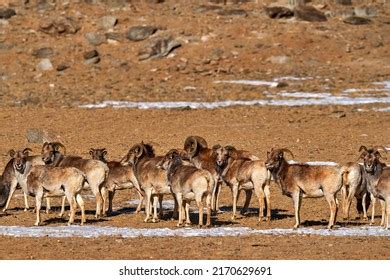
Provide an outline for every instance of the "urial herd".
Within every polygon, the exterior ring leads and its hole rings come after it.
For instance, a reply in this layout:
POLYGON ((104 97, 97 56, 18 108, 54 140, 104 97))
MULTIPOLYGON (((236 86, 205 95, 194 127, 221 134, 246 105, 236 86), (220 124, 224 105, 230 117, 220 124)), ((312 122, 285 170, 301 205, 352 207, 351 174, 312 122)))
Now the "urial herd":
POLYGON ((278 185, 284 195, 292 198, 294 207, 295 219, 294 229, 300 226, 300 207, 303 198, 325 197, 330 207, 329 230, 335 225, 337 213, 339 207, 336 195, 341 190, 343 201, 342 207, 345 219, 349 218, 350 206, 354 196, 357 200, 358 212, 367 220, 367 207, 372 204, 372 211, 371 223, 374 223, 375 203, 378 198, 383 209, 381 224, 388 230, 390 221, 390 168, 382 161, 383 157, 379 150, 387 151, 384 147, 368 148, 362 145, 358 152, 363 163, 351 162, 344 165, 314 165, 286 160, 286 156, 295 157, 289 149, 271 149, 264 160, 245 150, 239 150, 232 146, 215 145, 210 148, 205 139, 199 136, 188 136, 182 147, 169 150, 165 155, 156 156, 152 145, 141 142, 131 147, 126 155, 119 161, 106 161, 107 149, 90 149, 91 159, 66 155, 66 149, 60 142, 43 143, 41 155, 31 156, 29 148, 19 151, 9 150, 10 159, 5 168, 0 180, 0 206, 4 206, 3 212, 7 211, 12 197, 18 185, 24 193, 25 210, 29 209, 28 195, 35 197, 36 225, 40 224, 41 220, 40 216, 42 200, 46 197, 46 211, 50 211, 50 197, 63 197, 60 217, 64 214, 66 199, 70 206, 69 224, 73 224, 77 205, 81 210, 81 224, 86 223, 84 202, 81 194, 83 189, 90 188, 96 199, 96 219, 103 215, 111 215, 113 210, 113 199, 116 191, 126 188, 133 188, 138 192, 139 202, 136 213, 140 212, 144 204, 146 222, 151 221, 155 222, 162 217, 164 196, 172 195, 175 201, 174 216, 178 221, 177 226, 190 224, 190 203, 195 200, 199 215, 199 226, 203 226, 203 213, 206 206, 206 226, 210 226, 212 212, 219 213, 219 196, 222 185, 228 186, 232 194, 232 221, 236 218, 237 204, 239 193, 243 190, 246 194, 245 203, 241 210, 242 215, 249 208, 252 192, 256 195, 259 207, 259 221, 271 221, 271 185, 278 185))

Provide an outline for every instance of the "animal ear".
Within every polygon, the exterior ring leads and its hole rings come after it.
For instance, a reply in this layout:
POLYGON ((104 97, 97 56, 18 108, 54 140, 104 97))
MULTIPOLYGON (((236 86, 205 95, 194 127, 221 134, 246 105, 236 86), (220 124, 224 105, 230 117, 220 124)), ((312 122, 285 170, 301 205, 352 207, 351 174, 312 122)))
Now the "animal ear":
POLYGON ((269 158, 270 153, 271 152, 267 151, 267 158, 269 158))
POLYGON ((26 148, 21 152, 26 156, 30 155, 29 154, 29 152, 33 152, 32 151, 30 148, 26 148))
POLYGON ((103 157, 107 155, 107 151, 104 149, 102 152, 103 157))
POLYGON ((9 153, 10 157, 14 158, 14 157, 16 153, 12 148, 10 151, 9 149, 8 155, 9 153))
POLYGON ((367 148, 366 147, 362 145, 359 149, 359 153, 360 152, 362 151, 367 152, 367 148))
POLYGON ((94 148, 90 148, 89 153, 92 157, 95 150, 94 148))
POLYGON ((386 160, 387 158, 382 156, 378 150, 377 152, 376 150, 375 155, 377 158, 381 158, 386 160))

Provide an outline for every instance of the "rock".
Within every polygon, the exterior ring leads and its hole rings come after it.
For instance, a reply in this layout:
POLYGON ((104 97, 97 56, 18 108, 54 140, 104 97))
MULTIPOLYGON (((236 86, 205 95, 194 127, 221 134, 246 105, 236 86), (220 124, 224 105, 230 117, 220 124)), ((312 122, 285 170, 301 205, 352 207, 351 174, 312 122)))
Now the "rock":
POLYGON ((106 43, 106 36, 102 34, 94 32, 89 32, 84 35, 84 36, 89 43, 95 46, 98 46, 104 43, 106 43))
POLYGON ((27 141, 30 143, 37 143, 42 144, 45 142, 52 142, 57 141, 61 138, 60 137, 56 135, 53 131, 49 130, 34 128, 30 128, 32 129, 28 129, 26 135, 27 141))
POLYGON ((146 39, 156 32, 158 29, 157 27, 151 26, 134 26, 129 29, 126 35, 126 37, 128 40, 135 41, 140 41, 146 39))
POLYGON ((44 59, 42 59, 37 65, 37 69, 43 71, 48 71, 53 70, 53 66, 50 60, 46 58, 44 59))
POLYGON ((96 64, 100 62, 100 57, 98 56, 96 57, 95 57, 85 60, 84 63, 86 65, 91 65, 96 64))
POLYGON ((40 22, 39 26, 39 30, 45 33, 54 35, 63 34, 75 34, 80 28, 74 19, 73 19, 69 17, 60 17, 55 19, 49 18, 45 18, 40 22))
POLYGON ((362 7, 354 7, 354 15, 360 17, 374 17, 378 15, 378 12, 376 8, 371 6, 364 6, 362 7))
POLYGON ((93 50, 85 52, 83 56, 86 60, 99 56, 99 52, 98 54, 97 50, 93 50))
POLYGON ((147 0, 146 2, 150 4, 158 4, 163 3, 166 1, 164 0, 147 0))
POLYGON ((288 8, 284 7, 274 6, 270 7, 265 7, 265 11, 267 15, 271 18, 277 18, 275 19, 284 18, 289 18, 294 16, 294 15, 293 11, 288 8))
POLYGON ((241 16, 245 17, 249 15, 248 14, 245 10, 241 9, 223 9, 219 11, 217 11, 217 14, 224 16, 241 16))
POLYGON ((291 59, 287 56, 271 56, 271 57, 267 59, 269 61, 274 64, 284 64, 289 62, 290 60, 291 59))
POLYGON ((71 67, 69 66, 68 65, 64 63, 60 63, 57 67, 56 70, 60 72, 65 70, 71 67))
POLYGON ((350 17, 344 18, 343 21, 345 23, 353 25, 361 25, 368 24, 372 21, 371 20, 366 18, 354 16, 352 16, 350 17))
POLYGON ((101 18, 100 17, 99 25, 104 29, 109 30, 107 29, 112 29, 117 23, 118 21, 116 17, 112 16, 105 16, 101 18))
POLYGON ((16 15, 16 13, 14 9, 8 8, 0 8, 0 19, 7 19, 11 18, 11 17, 16 15))
POLYGON ((197 13, 201 13, 214 12, 219 12, 223 10, 223 8, 219 6, 209 5, 201 5, 201 6, 194 8, 193 11, 197 13))
POLYGON ((143 49, 139 51, 138 55, 140 60, 159 58, 166 56, 173 50, 181 46, 181 43, 174 39, 173 37, 169 36, 170 37, 161 38, 157 39, 143 48, 143 49))
POLYGON ((54 50, 52 48, 46 47, 42 47, 44 48, 35 49, 32 53, 33 56, 39 58, 46 58, 54 55, 54 50))
POLYGON ((294 9, 294 16, 302 20, 312 22, 320 22, 327 21, 327 19, 324 13, 311 6, 305 6, 296 6, 294 9))
POLYGON ((123 34, 111 32, 107 32, 109 33, 105 33, 106 39, 109 40, 122 41, 123 39, 123 34))
POLYGON ((338 4, 343 5, 352 5, 352 0, 336 0, 335 2, 338 4))

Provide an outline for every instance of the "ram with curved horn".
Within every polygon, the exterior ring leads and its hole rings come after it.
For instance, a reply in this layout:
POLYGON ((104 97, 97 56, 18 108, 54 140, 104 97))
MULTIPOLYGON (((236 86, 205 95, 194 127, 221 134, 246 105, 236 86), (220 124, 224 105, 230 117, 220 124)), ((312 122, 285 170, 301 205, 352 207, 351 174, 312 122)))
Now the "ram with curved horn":
POLYGON ((214 152, 216 156, 216 166, 218 167, 219 173, 223 181, 231 188, 233 199, 233 211, 232 220, 235 220, 236 216, 236 209, 239 192, 243 189, 246 193, 246 200, 241 213, 245 212, 249 205, 252 193, 253 190, 258 198, 259 206, 259 221, 262 221, 264 217, 264 198, 267 205, 266 210, 266 220, 270 221, 271 216, 270 187, 269 189, 270 174, 262 160, 253 160, 245 158, 240 158, 237 150, 232 146, 226 146, 224 147, 215 147, 214 152))
MULTIPOLYGON (((143 193, 140 188, 137 180, 134 173, 133 166, 128 164, 125 160, 125 156, 121 161, 107 161, 105 157, 107 154, 107 150, 104 148, 97 149, 91 148, 89 152, 93 160, 99 160, 107 164, 109 171, 108 176, 106 180, 102 189, 102 195, 106 197, 108 191, 108 214, 112 214, 113 199, 115 194, 117 190, 129 189, 134 188, 136 189, 139 196, 139 203, 136 210, 136 213, 140 213, 143 201, 143 193)), ((106 208, 106 199, 103 199, 103 214, 105 214, 106 208)))
POLYGON ((267 159, 265 163, 267 168, 271 173, 275 181, 281 188, 283 194, 292 198, 294 204, 295 220, 294 229, 299 227, 300 223, 300 214, 301 200, 306 197, 315 198, 325 196, 330 208, 330 215, 328 227, 330 229, 334 226, 338 208, 338 204, 336 200, 336 194, 341 189, 343 181, 343 168, 340 166, 320 166, 310 165, 303 163, 288 163, 285 158, 285 152, 293 156, 293 153, 288 149, 284 148, 282 149, 272 149, 271 152, 267 152, 267 159))
MULTIPOLYGON (((14 193, 18 186, 22 189, 24 197, 25 211, 29 210, 26 180, 27 182, 27 175, 30 169, 34 166, 42 165, 46 164, 42 160, 41 156, 30 156, 29 153, 33 151, 29 148, 25 148, 24 150, 18 151, 10 150, 9 154, 11 158, 7 164, 4 170, 2 179, 2 183, 5 191, 8 189, 6 197, 4 192, 1 200, 6 199, 5 205, 2 211, 6 212, 9 207, 9 205, 14 193)), ((46 211, 48 212, 50 209, 50 201, 48 198, 46 201, 46 211)))
POLYGON ((363 176, 366 181, 367 189, 371 196, 372 203, 371 224, 375 223, 374 222, 375 210, 376 199, 380 199, 382 207, 382 217, 381 224, 387 228, 389 228, 390 195, 390 182, 388 178, 390 177, 390 168, 384 163, 379 159, 384 158, 378 150, 378 149, 382 149, 387 154, 387 150, 382 146, 378 146, 371 148, 366 148, 365 146, 361 146, 359 150, 361 153, 359 159, 363 159, 363 176))
MULTIPOLYGON (((210 172, 214 179, 215 184, 213 189, 212 202, 212 209, 218 212, 219 210, 219 197, 221 189, 222 180, 221 179, 215 163, 216 161, 216 155, 213 151, 221 147, 220 145, 214 145, 212 149, 208 148, 207 143, 205 139, 199 136, 190 136, 185 139, 184 145, 184 149, 189 157, 191 162, 198 168, 204 169, 210 172)), ((238 158, 245 158, 253 160, 258 160, 258 158, 249 152, 242 150, 236 150, 238 158)))
POLYGON ((122 160, 122 161, 132 165, 134 169, 134 173, 140 188, 144 192, 145 210, 146 216, 143 222, 149 222, 151 214, 152 200, 153 198, 153 213, 152 222, 156 222, 158 220, 157 211, 157 201, 160 201, 160 219, 162 216, 162 204, 163 196, 168 194, 172 195, 167 176, 167 171, 157 167, 163 158, 162 156, 155 156, 153 145, 141 143, 133 146, 122 160))
MULTIPOLYGON (((96 198, 96 212, 95 217, 99 218, 102 213, 102 196, 101 191, 103 184, 106 179, 108 175, 109 170, 108 166, 104 163, 100 161, 91 159, 85 159, 78 156, 69 156, 65 155, 66 149, 63 144, 57 142, 49 143, 47 142, 43 145, 41 153, 43 162, 47 165, 57 167, 73 167, 77 168, 83 172, 86 176, 87 183, 86 187, 88 184, 96 198), (60 152, 60 148, 64 148, 64 153, 60 152)), ((61 211, 60 216, 62 216, 64 211, 64 204, 65 200, 63 200, 63 206, 61 211)))

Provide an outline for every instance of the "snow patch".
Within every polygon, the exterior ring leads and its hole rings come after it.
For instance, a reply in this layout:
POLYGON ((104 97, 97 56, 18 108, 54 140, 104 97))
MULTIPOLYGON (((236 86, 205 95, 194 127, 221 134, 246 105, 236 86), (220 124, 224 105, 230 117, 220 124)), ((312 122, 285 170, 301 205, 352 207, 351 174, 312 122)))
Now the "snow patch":
POLYGON ((119 236, 124 238, 145 237, 217 237, 251 235, 308 235, 331 236, 347 237, 348 236, 390 236, 390 230, 386 230, 381 227, 371 227, 367 226, 359 227, 352 227, 348 228, 342 227, 333 230, 306 228, 301 228, 296 230, 283 228, 267 229, 255 229, 247 227, 221 227, 204 229, 192 228, 181 228, 177 229, 167 228, 156 228, 152 229, 146 228, 103 227, 95 226, 60 226, 56 227, 48 226, 33 227, 15 226, 0 226, 0 235, 18 237, 50 237, 54 238, 77 237, 93 238, 105 236, 119 236))

